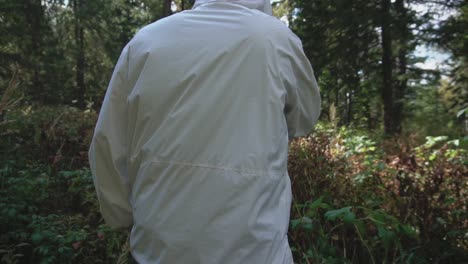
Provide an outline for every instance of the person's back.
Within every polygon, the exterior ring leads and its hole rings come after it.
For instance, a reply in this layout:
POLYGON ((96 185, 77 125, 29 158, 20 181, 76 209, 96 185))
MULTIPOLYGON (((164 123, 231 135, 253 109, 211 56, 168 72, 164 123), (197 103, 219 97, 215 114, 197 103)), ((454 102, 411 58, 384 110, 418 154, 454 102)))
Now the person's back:
POLYGON ((130 240, 133 256, 140 263, 266 263, 293 263, 287 239, 291 194, 289 178, 286 171, 288 138, 305 134, 312 128, 318 117, 320 100, 310 65, 304 55, 299 41, 281 21, 259 11, 225 1, 211 1, 192 10, 179 13, 143 28, 126 47, 117 66, 99 119, 90 153, 90 157, 103 215, 111 226, 133 226, 130 240), (112 177, 121 179, 122 184, 118 185, 112 177))

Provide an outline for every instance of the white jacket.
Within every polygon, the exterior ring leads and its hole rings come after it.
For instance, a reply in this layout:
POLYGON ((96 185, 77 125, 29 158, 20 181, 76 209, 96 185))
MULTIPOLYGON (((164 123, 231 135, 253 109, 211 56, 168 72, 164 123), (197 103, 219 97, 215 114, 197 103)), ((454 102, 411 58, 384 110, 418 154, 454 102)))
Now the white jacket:
POLYGON ((142 28, 124 49, 115 69, 102 107, 89 154, 90 162, 103 217, 111 227, 132 227, 130 242, 133 256, 141 264, 293 264, 287 236, 291 198, 290 180, 287 173, 288 138, 309 134, 318 119, 320 106, 319 91, 309 62, 303 52, 300 40, 280 21, 260 10, 271 13, 271 7, 265 5, 249 6, 254 2, 270 3, 263 0, 198 0, 193 10, 181 12, 142 28))

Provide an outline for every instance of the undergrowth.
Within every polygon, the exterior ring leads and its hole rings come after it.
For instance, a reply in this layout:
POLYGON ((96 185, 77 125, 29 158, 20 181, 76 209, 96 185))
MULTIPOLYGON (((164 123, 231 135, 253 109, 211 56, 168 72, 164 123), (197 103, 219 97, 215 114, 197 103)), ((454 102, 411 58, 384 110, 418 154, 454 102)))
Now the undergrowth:
POLYGON ((311 137, 298 139, 291 144, 289 166, 289 172, 292 182, 294 199, 289 237, 297 263, 468 263, 468 215, 467 211, 468 191, 468 173, 467 138, 449 141, 446 137, 428 137, 426 142, 418 147, 411 148, 397 140, 374 140, 368 135, 344 129, 335 132, 322 127, 311 137))
MULTIPOLYGON (((293 201, 289 237, 296 263, 468 263, 467 177, 468 173, 467 139, 450 139, 446 137, 430 137, 424 142, 415 143, 407 138, 384 140, 375 135, 347 129, 335 130, 320 125, 312 136, 295 140, 290 145, 289 173, 293 188, 293 201)), ((112 230, 105 225, 100 215, 86 155, 96 117, 96 112, 61 106, 57 107, 34 107, 10 110, 2 115, 0 127, 1 140, 0 191, 0 263, 128 263, 127 232, 112 230)))

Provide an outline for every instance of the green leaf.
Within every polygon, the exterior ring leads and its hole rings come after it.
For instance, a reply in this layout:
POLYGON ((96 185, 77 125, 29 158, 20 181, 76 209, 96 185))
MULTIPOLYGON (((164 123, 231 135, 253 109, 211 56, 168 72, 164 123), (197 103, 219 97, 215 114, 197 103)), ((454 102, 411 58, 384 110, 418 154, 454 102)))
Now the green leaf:
POLYGON ((353 212, 349 212, 349 213, 344 214, 343 219, 344 223, 349 224, 354 224, 356 221, 356 216, 353 212))
POLYGON ((454 140, 448 141, 447 144, 451 144, 455 146, 455 147, 459 147, 460 145, 460 139, 456 139, 454 140))
POLYGON ((36 232, 31 235, 31 240, 34 244, 38 244, 43 238, 42 234, 38 232, 36 232))
POLYGON ((413 238, 417 238, 417 233, 413 227, 409 225, 399 225, 400 231, 400 232, 406 236, 413 238))
POLYGON ((365 223, 362 221, 355 221, 355 225, 357 229, 358 232, 364 237, 366 235, 367 231, 365 223))
POLYGON ((332 220, 332 221, 342 217, 347 214, 351 213, 351 211, 350 211, 352 207, 350 205, 349 207, 345 207, 340 209, 334 210, 329 211, 325 213, 325 218, 328 220, 332 220))
POLYGON ((387 229, 385 226, 381 225, 377 225, 378 232, 378 236, 382 239, 383 244, 386 249, 388 249, 395 241, 396 236, 394 231, 387 229))
POLYGON ((291 220, 290 223, 291 229, 295 229, 302 228, 300 229, 312 230, 313 228, 312 222, 313 224, 313 222, 311 218, 304 216, 304 217, 297 219, 291 220))
POLYGON ((457 118, 459 118, 463 115, 468 112, 468 106, 467 108, 460 110, 457 114, 457 118))
POLYGON ((329 209, 330 207, 328 204, 323 202, 323 197, 320 197, 320 198, 311 203, 307 205, 307 210, 305 214, 306 216, 314 218, 317 214, 317 210, 321 208, 324 209, 329 209))

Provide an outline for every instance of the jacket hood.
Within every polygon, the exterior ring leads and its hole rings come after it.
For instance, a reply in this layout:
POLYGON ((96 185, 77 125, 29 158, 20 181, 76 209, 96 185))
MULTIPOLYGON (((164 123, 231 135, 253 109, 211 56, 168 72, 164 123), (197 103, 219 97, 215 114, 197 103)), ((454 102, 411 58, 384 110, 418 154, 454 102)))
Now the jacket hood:
POLYGON ((217 2, 227 2, 236 4, 244 6, 248 8, 255 9, 259 10, 267 14, 272 15, 272 9, 271 5, 270 0, 196 0, 196 1, 193 7, 194 8, 203 4, 217 2))

